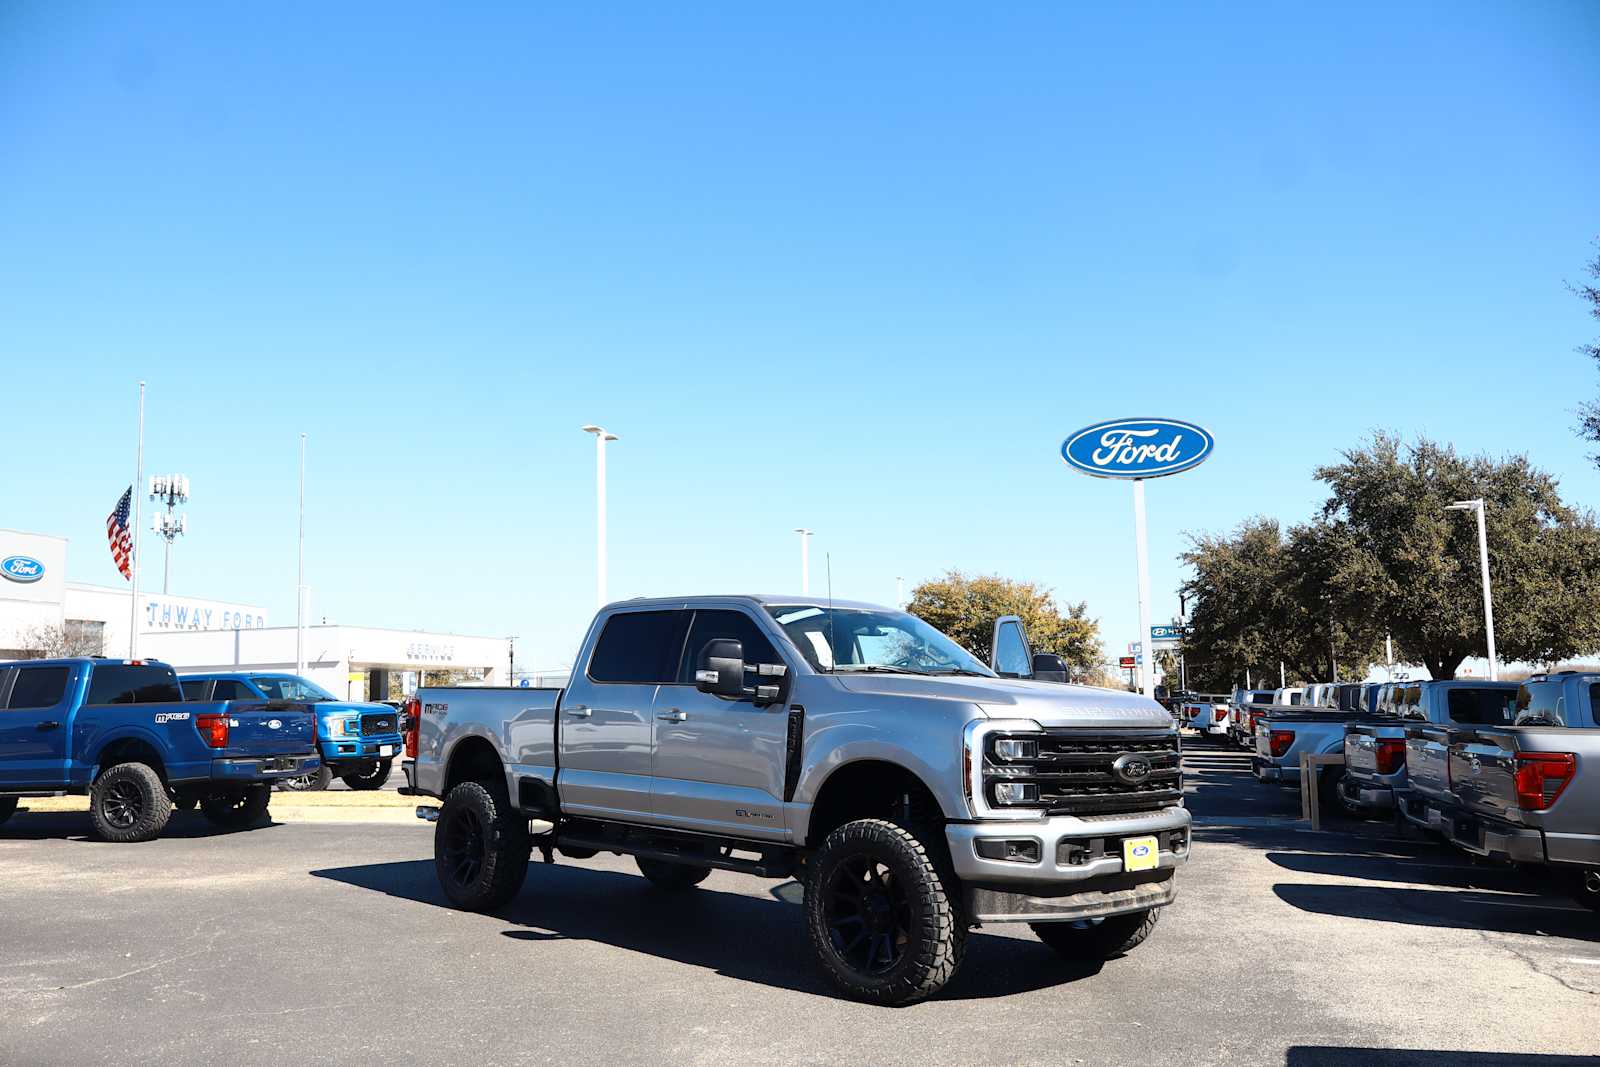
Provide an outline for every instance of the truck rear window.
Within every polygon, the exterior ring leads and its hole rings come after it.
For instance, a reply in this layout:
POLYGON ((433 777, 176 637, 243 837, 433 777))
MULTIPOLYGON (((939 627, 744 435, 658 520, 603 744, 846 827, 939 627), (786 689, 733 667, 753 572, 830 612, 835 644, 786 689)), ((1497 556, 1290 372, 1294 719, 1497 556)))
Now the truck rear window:
POLYGON ((66 666, 25 668, 18 669, 7 706, 10 709, 47 708, 59 704, 64 696, 69 670, 66 666))
POLYGON ((593 681, 607 683, 662 684, 675 682, 689 613, 682 611, 617 613, 608 620, 597 642, 588 667, 588 675, 593 681))
POLYGON ((153 703, 182 703, 183 697, 176 675, 170 667, 153 665, 122 665, 109 664, 93 666, 86 705, 153 703))
POLYGON ((1493 725, 1508 725, 1513 721, 1517 695, 1515 690, 1498 688, 1494 689, 1454 688, 1448 692, 1448 715, 1453 722, 1464 724, 1493 725))

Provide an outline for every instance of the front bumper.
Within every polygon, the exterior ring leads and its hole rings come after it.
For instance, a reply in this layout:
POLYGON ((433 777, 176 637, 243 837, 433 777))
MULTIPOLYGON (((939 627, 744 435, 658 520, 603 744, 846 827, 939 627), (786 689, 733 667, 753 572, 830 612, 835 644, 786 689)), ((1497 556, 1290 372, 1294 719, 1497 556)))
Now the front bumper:
POLYGON ((318 755, 310 754, 295 756, 241 758, 224 758, 213 760, 211 766, 211 780, 216 781, 237 782, 270 781, 303 776, 317 771, 322 764, 318 755))
POLYGON ((319 739, 319 749, 324 760, 331 766, 343 763, 398 757, 402 754, 403 739, 400 734, 365 737, 319 739))
POLYGON ((1048 898, 1090 887, 1083 883, 1123 876, 1122 841, 1130 837, 1153 836, 1158 837, 1158 867, 1141 875, 1173 870, 1187 861, 1190 849, 1190 814, 1185 808, 1173 806, 1155 811, 1113 815, 1059 816, 1032 821, 948 823, 945 832, 955 873, 965 884, 1048 898), (1031 863, 984 857, 978 853, 979 841, 1025 841, 1037 844, 1039 860, 1031 863))
POLYGON ((973 887, 968 890, 968 914, 974 922, 1038 922, 1078 920, 1104 917, 1163 906, 1172 902, 1176 895, 1175 871, 1167 869, 1122 876, 1091 888, 1074 890, 1055 896, 1037 896, 997 889, 973 887))

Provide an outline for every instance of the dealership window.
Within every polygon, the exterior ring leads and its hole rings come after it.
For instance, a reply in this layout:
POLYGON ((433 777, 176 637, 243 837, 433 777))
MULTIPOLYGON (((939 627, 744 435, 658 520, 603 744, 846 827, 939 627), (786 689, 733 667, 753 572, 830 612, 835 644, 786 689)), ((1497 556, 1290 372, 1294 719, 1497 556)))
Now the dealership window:
POLYGON ((104 656, 105 644, 104 633, 106 623, 100 620, 89 620, 67 619, 64 624, 64 634, 71 656, 104 656))
POLYGON ((63 698, 68 679, 69 667, 24 667, 17 671, 7 707, 13 709, 48 708, 59 704, 63 698))
POLYGON ((679 611, 621 613, 610 617, 597 643, 588 668, 589 677, 597 682, 644 684, 670 683, 674 680, 689 612, 679 611))

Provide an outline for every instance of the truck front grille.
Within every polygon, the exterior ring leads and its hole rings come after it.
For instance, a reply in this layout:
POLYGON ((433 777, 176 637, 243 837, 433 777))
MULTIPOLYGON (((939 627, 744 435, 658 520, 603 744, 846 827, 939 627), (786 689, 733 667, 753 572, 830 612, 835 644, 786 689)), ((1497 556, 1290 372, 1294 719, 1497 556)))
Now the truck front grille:
POLYGON ((398 719, 396 713, 389 713, 367 714, 361 716, 361 734, 366 735, 377 735, 392 734, 398 732, 398 719))
POLYGON ((1180 741, 1172 731, 1090 731, 1060 728, 1026 736, 1039 739, 1037 758, 1018 760, 996 759, 991 741, 985 760, 985 783, 1030 782, 1038 785, 1038 805, 1052 814, 1120 813, 1161 808, 1180 801, 1182 794, 1180 741), (1145 775, 1116 773, 1120 762, 1123 767, 1142 765, 1148 769, 1145 775))

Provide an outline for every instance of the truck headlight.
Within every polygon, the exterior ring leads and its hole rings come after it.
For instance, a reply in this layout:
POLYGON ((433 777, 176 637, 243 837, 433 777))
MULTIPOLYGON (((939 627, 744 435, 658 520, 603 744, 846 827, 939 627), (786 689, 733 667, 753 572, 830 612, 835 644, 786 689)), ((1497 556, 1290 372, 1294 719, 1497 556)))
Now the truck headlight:
POLYGON ((1037 803, 1039 799, 1038 784, 1027 782, 999 782, 994 787, 997 803, 1008 805, 1016 805, 1037 803))
POLYGON ((357 736, 359 732, 358 720, 354 718, 336 718, 329 720, 329 732, 331 736, 340 737, 346 737, 357 736))
POLYGON ((964 785, 969 811, 974 819, 1036 819, 1042 816, 1040 787, 1037 782, 1025 780, 1033 776, 1034 769, 1027 764, 1039 758, 1039 739, 1025 735, 1044 735, 1043 727, 1031 720, 1006 720, 990 719, 970 722, 964 732, 964 785))
POLYGON ((1000 738, 995 741, 995 753, 998 758, 1004 760, 1029 760, 1036 759, 1038 755, 1038 741, 1014 738, 1000 738))

